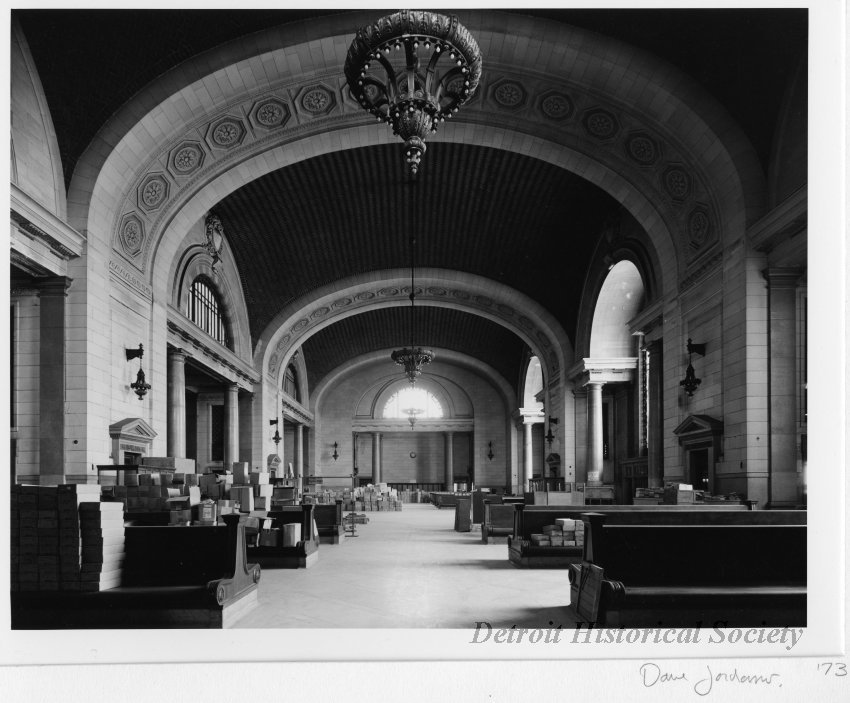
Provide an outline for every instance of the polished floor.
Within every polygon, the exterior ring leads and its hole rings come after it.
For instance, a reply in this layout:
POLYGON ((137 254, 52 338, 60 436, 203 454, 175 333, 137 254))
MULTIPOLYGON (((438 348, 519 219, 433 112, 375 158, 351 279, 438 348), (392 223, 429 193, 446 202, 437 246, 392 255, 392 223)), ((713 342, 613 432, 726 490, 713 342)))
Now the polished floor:
POLYGON ((259 605, 235 623, 236 628, 472 628, 477 621, 486 621, 494 627, 537 627, 566 626, 573 622, 568 612, 569 588, 566 570, 520 569, 509 563, 506 544, 482 545, 479 531, 455 533, 453 508, 438 509, 429 504, 405 504, 401 512, 368 512, 369 524, 357 526, 358 537, 348 537, 338 545, 321 544, 318 561, 308 569, 263 571, 259 587, 259 605))

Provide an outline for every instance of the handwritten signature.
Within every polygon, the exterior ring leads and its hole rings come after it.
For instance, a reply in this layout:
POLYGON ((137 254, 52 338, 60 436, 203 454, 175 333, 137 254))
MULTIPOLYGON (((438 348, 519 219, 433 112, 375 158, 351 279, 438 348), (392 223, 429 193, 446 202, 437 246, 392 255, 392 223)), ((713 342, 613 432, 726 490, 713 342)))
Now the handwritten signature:
POLYGON ((704 676, 699 674, 690 679, 686 672, 676 671, 665 671, 657 664, 649 662, 641 665, 639 672, 643 686, 649 688, 659 684, 694 681, 693 690, 698 696, 705 696, 711 693, 716 684, 734 684, 739 686, 762 687, 782 687, 779 673, 762 674, 742 673, 737 666, 730 671, 712 671, 711 667, 706 664, 704 676))

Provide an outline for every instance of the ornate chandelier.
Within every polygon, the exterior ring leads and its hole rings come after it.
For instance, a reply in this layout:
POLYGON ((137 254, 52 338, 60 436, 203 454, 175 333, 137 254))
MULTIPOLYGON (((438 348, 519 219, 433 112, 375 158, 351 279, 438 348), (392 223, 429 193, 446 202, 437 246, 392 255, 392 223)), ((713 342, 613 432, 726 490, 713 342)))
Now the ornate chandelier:
POLYGON ((410 173, 416 175, 421 157, 426 151, 425 139, 431 132, 436 132, 439 124, 453 115, 474 94, 481 76, 482 58, 476 41, 454 15, 449 16, 433 12, 403 10, 378 19, 374 24, 359 29, 348 51, 344 71, 352 94, 362 107, 393 128, 393 133, 405 140, 405 153, 410 173))

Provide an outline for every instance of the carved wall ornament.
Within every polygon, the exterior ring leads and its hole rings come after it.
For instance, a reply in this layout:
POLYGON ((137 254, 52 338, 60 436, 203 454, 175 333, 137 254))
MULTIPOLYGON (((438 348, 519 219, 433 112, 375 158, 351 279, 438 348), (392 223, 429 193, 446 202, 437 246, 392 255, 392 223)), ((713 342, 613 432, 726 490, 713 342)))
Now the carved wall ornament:
POLYGON ((641 165, 647 166, 651 166, 657 161, 659 153, 659 149, 654 139, 644 133, 634 133, 628 137, 626 144, 626 150, 631 159, 641 165))
POLYGON ((205 154, 200 145, 195 142, 183 142, 173 149, 169 161, 169 168, 174 175, 185 176, 190 174, 197 170, 203 165, 205 154))
POLYGON ((135 214, 127 214, 122 220, 119 231, 119 241, 124 252, 131 257, 136 257, 141 251, 144 240, 144 228, 140 219, 135 214))
POLYGON ((378 291, 378 295, 384 297, 391 296, 389 297, 398 296, 398 289, 393 287, 386 287, 388 288, 383 288, 378 291))
POLYGON ((258 102, 254 110, 254 118, 256 123, 263 127, 270 129, 282 126, 289 120, 290 114, 288 106, 280 100, 274 98, 270 98, 263 101, 258 102))
POLYGON ((310 114, 316 116, 327 114, 335 107, 336 101, 334 95, 326 86, 320 85, 309 86, 302 91, 300 98, 300 104, 303 109, 310 114))
POLYGON ((711 222, 707 211, 704 208, 700 207, 694 209, 690 214, 688 220, 688 231, 690 244, 693 248, 698 249, 702 247, 709 238, 711 231, 711 222))
POLYGON ((353 302, 351 298, 345 297, 346 298, 337 299, 332 303, 332 307, 337 309, 349 306, 353 302))
POLYGON ((565 94, 553 91, 545 92, 539 104, 541 111, 546 118, 553 120, 562 120, 570 117, 573 113, 574 107, 571 99, 565 94))
POLYGON ((152 211, 158 209, 168 197, 169 189, 169 185, 163 176, 157 174, 153 174, 146 177, 142 182, 138 190, 138 196, 139 206, 148 211, 152 211))
POLYGON ((662 178, 664 188, 671 198, 677 201, 683 201, 688 198, 691 192, 691 181, 690 177, 681 167, 675 166, 671 166, 664 171, 662 178))
POLYGON ((524 87, 519 83, 514 81, 502 80, 495 85, 492 94, 495 100, 500 106, 511 109, 515 109, 525 104, 527 97, 524 87))
POLYGON ((208 138, 212 145, 217 147, 226 149, 238 145, 244 138, 246 131, 244 126, 238 118, 230 117, 224 117, 211 125, 208 138))
POLYGON ((606 110, 599 108, 594 108, 586 112, 584 116, 583 123, 586 130, 590 135, 599 139, 607 139, 615 136, 619 129, 619 124, 615 116, 606 110))

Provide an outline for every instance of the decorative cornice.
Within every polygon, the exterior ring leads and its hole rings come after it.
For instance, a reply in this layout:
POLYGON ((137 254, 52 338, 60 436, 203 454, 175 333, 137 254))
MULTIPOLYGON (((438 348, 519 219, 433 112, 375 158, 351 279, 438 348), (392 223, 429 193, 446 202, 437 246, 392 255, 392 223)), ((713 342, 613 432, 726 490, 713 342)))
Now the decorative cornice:
POLYGON ((408 419, 370 419, 354 420, 352 424, 352 431, 359 432, 399 432, 411 434, 425 432, 469 432, 474 430, 474 419, 449 419, 420 419, 416 421, 415 429, 411 430, 408 419))
POLYGON ((10 202, 11 206, 10 211, 11 219, 22 233, 40 241, 58 256, 66 261, 82 255, 85 244, 85 237, 72 228, 37 202, 18 186, 13 183, 11 187, 10 202))
POLYGON ((167 323, 168 331, 189 344, 193 349, 201 352, 203 356, 216 362, 229 369, 246 382, 252 385, 259 383, 260 377, 254 369, 234 355, 231 351, 219 345, 210 338, 208 342, 199 336, 205 334, 198 328, 197 334, 187 326, 192 323, 169 319, 167 323))
POLYGON ((631 381, 637 368, 638 362, 637 357, 623 357, 621 358, 584 358, 570 369, 569 377, 582 386, 592 383, 615 383, 631 381))
POLYGON ((12 249, 10 252, 10 263, 34 277, 41 278, 56 275, 53 271, 33 261, 28 257, 23 254, 12 249))
POLYGON ((314 422, 314 416, 305 408, 299 403, 285 394, 281 395, 281 404, 284 417, 301 423, 308 426, 313 426, 314 422))

